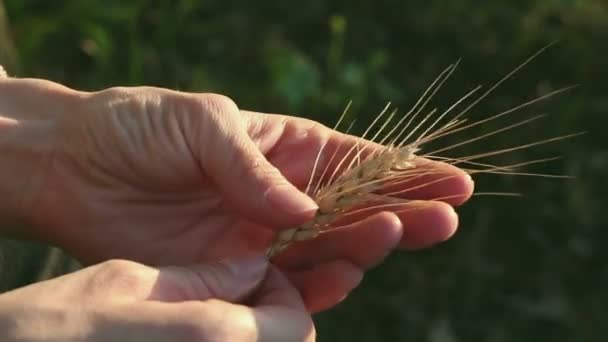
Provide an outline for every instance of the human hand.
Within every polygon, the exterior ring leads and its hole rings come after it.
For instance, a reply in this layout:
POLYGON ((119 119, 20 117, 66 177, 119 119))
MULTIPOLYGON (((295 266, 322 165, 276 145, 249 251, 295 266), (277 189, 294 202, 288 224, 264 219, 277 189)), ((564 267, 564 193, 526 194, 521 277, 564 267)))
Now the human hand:
POLYGON ((0 295, 0 341, 34 342, 61 341, 66 342, 161 341, 165 342, 234 341, 315 341, 315 332, 313 322, 297 291, 279 271, 261 258, 254 258, 178 267, 154 268, 123 260, 112 260, 57 278, 35 284, 0 295))
MULTIPOLYGON (((309 120, 284 116, 242 111, 229 99, 220 95, 183 93, 151 87, 115 88, 93 93, 76 92, 47 81, 13 79, 1 91, 5 97, 3 115, 23 111, 48 115, 21 122, 21 130, 25 132, 31 123, 48 122, 51 151, 45 154, 46 165, 39 165, 45 185, 29 192, 22 210, 38 229, 34 236, 60 246, 84 262, 123 258, 155 265, 168 265, 207 261, 263 253, 277 230, 303 223, 314 216, 314 203, 290 184, 304 189, 316 156, 324 141, 328 140, 325 151, 330 156, 335 149, 346 150, 361 139, 339 133, 309 120)), ((408 210, 399 214, 379 213, 339 231, 290 248, 276 262, 300 291, 309 309, 314 312, 333 306, 360 282, 363 270, 377 264, 393 247, 422 248, 447 239, 456 229, 457 217, 450 205, 458 205, 468 198, 472 190, 470 178, 457 168, 440 163, 431 162, 431 167, 442 170, 438 178, 452 177, 409 193, 410 198, 424 200, 410 204, 418 210, 408 210), (446 197, 445 202, 427 200, 446 197)))

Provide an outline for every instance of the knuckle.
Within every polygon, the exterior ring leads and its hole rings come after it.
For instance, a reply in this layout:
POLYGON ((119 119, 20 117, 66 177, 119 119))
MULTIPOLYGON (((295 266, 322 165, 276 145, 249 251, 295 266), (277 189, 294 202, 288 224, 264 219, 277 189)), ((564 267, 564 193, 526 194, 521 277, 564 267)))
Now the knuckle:
POLYGON ((105 274, 112 275, 120 275, 128 273, 141 265, 134 262, 126 260, 118 259, 113 259, 103 262, 100 266, 100 272, 105 274))
MULTIPOLYGON (((209 93, 207 94, 177 93, 172 99, 175 108, 179 108, 178 112, 180 113, 182 118, 188 120, 190 126, 205 127, 212 127, 216 130, 224 127, 241 125, 240 112, 235 102, 228 97, 222 95, 209 93)), ((214 132, 209 133, 214 134, 214 132)))
POLYGON ((195 95, 189 97, 194 100, 193 102, 194 106, 196 106, 195 110, 201 112, 215 116, 238 115, 239 111, 238 107, 233 100, 226 96, 212 93, 207 94, 195 95))
POLYGON ((147 281, 146 272, 142 272, 147 269, 147 267, 131 261, 117 259, 107 261, 99 265, 99 267, 90 285, 93 291, 98 290, 108 290, 117 291, 122 293, 133 294, 139 293, 140 291, 147 281))
POLYGON ((118 98, 122 98, 126 97, 131 96, 133 92, 132 88, 120 86, 115 86, 117 87, 112 87, 101 90, 97 92, 92 93, 92 96, 99 98, 102 100, 107 99, 118 98))
POLYGON ((329 127, 320 122, 309 119, 304 119, 305 121, 305 125, 307 125, 311 131, 319 131, 323 132, 331 130, 329 127))
POLYGON ((297 120, 299 125, 301 125, 306 128, 307 131, 325 134, 328 134, 332 129, 329 127, 320 122, 311 119, 305 118, 298 118, 297 120))
POLYGON ((210 93, 202 95, 202 102, 208 106, 209 110, 221 113, 238 113, 238 107, 234 101, 230 98, 226 96, 218 94, 210 93))
POLYGON ((298 121, 293 124, 297 125, 307 132, 307 135, 313 138, 319 149, 329 138, 334 130, 323 124, 319 122, 313 120, 307 119, 296 120, 298 121))

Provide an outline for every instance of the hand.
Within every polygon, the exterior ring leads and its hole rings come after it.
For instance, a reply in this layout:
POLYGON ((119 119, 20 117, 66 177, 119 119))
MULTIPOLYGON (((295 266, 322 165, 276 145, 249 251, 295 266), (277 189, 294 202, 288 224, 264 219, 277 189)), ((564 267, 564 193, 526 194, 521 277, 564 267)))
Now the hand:
MULTIPOLYGON (((40 227, 36 237, 58 245, 85 262, 124 258, 156 265, 180 264, 262 253, 278 229, 293 227, 310 219, 315 211, 314 203, 290 184, 305 188, 315 157, 324 141, 329 140, 325 152, 330 156, 335 149, 346 150, 360 139, 336 132, 309 120, 284 116, 242 111, 229 99, 220 95, 183 93, 157 88, 114 88, 94 93, 75 92, 53 83, 39 80, 11 80, 2 93, 6 97, 4 115, 27 107, 26 113, 46 113, 45 117, 30 122, 50 122, 45 127, 52 131, 52 157, 38 158, 49 162, 37 168, 44 172, 44 186, 35 191, 22 203, 30 203, 23 212, 40 227)), ((452 177, 408 194, 417 199, 450 198, 444 201, 424 201, 413 203, 418 208, 398 214, 379 213, 338 232, 295 246, 276 262, 301 292, 309 309, 314 312, 333 306, 360 282, 363 270, 377 264, 393 247, 422 248, 443 241, 453 234, 457 225, 457 217, 451 206, 465 202, 472 190, 472 182, 464 172, 442 163, 431 163, 432 167, 443 170, 439 178, 452 177)), ((19 127, 26 132, 30 121, 25 121, 19 127)))
POLYGON ((314 325, 297 291, 277 269, 258 259, 235 260, 185 267, 152 268, 129 261, 114 260, 86 268, 77 272, 0 295, 0 340, 26 342, 63 341, 67 342, 160 341, 192 342, 205 341, 315 341, 314 325))

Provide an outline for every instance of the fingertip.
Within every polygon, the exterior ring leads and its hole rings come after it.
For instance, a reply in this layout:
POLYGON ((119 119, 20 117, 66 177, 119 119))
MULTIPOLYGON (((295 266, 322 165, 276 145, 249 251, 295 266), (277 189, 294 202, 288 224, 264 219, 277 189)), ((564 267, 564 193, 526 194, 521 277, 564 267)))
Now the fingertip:
POLYGON ((397 247, 403 236, 403 224, 399 216, 395 212, 384 211, 386 212, 381 212, 370 217, 357 224, 361 227, 365 227, 376 228, 376 233, 377 245, 384 246, 387 253, 394 248, 397 247))
POLYGON ((459 206, 469 200, 473 193, 474 187, 474 182, 471 176, 465 171, 453 165, 444 162, 434 161, 423 158, 418 158, 416 162, 419 168, 424 169, 428 174, 416 177, 408 181, 400 182, 398 187, 402 197, 414 200, 441 201, 454 206, 459 206))
POLYGON ((470 199, 474 191, 475 186, 474 181, 471 175, 462 170, 458 169, 459 176, 454 179, 453 184, 453 193, 457 195, 450 201, 447 202, 454 206, 459 206, 463 204, 470 199))
POLYGON ((410 250, 415 250, 427 248, 450 239, 454 235, 457 230, 459 222, 459 217, 454 208, 450 205, 446 203, 437 201, 421 202, 418 209, 405 211, 400 215, 402 220, 407 223, 404 227, 404 235, 401 241, 400 246, 405 249, 410 250))
POLYGON ((336 271, 340 270, 341 275, 344 280, 343 282, 349 290, 356 288, 362 281, 364 276, 362 269, 345 259, 341 259, 336 261, 332 264, 336 271))
POLYGON ((399 241, 402 236, 403 232, 403 224, 401 220, 397 214, 393 212, 386 211, 379 214, 382 219, 386 221, 385 223, 387 235, 387 237, 393 240, 399 241))
POLYGON ((442 211, 444 212, 444 221, 441 225, 444 227, 443 232, 444 230, 443 239, 440 241, 445 241, 451 238, 456 232, 458 228, 459 222, 459 216, 454 207, 445 203, 443 203, 439 206, 443 207, 442 211))

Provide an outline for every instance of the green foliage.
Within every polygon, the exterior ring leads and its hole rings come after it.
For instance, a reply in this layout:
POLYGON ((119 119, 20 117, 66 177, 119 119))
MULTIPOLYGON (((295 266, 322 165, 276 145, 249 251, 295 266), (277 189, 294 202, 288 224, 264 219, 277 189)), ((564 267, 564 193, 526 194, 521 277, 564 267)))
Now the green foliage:
POLYGON ((523 199, 477 198, 461 209, 461 231, 449 242, 425 252, 398 253, 368 275, 361 287, 335 310, 317 316, 320 341, 597 341, 608 335, 604 321, 608 314, 608 253, 603 246, 608 225, 603 207, 607 202, 608 141, 604 136, 608 121, 608 63, 608 4, 602 0, 427 1, 325 1, 287 2, 166 0, 162 1, 74 0, 53 1, 5 0, 19 61, 13 72, 23 76, 48 78, 74 87, 91 90, 116 85, 156 85, 191 91, 219 92, 232 97, 242 108, 267 112, 297 113, 331 125, 350 99, 354 101, 351 114, 368 121, 389 101, 406 110, 440 71, 461 57, 461 66, 435 102, 443 107, 479 83, 491 84, 545 44, 557 39, 561 40, 477 108, 471 116, 480 118, 560 87, 578 83, 582 87, 519 114, 519 118, 547 111, 551 118, 513 135, 505 135, 460 151, 473 153, 575 131, 589 130, 586 136, 501 158, 507 163, 554 155, 565 155, 564 161, 532 169, 538 172, 565 173, 577 177, 573 180, 535 179, 501 176, 479 177, 477 190, 525 192, 523 199))

